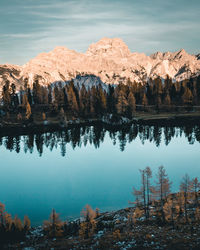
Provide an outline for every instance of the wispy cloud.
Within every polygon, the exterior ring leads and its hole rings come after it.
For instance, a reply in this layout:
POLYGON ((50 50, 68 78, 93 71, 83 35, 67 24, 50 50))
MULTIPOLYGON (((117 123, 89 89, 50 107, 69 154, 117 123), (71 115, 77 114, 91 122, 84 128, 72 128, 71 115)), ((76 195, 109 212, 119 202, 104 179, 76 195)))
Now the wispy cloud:
POLYGON ((37 34, 31 33, 27 34, 23 33, 19 34, 21 33, 17 34, 19 33, 14 34, 16 33, 11 33, 9 34, 5 34, 1 35, 1 39, 4 38, 20 38, 18 39, 25 38, 31 38, 36 37, 34 36, 39 34, 35 33, 37 34))
POLYGON ((123 39, 132 51, 144 52, 149 54, 159 50, 175 50, 183 47, 190 52, 195 53, 199 50, 200 35, 198 31, 200 23, 199 18, 199 13, 200 2, 193 0, 188 1, 184 0, 169 1, 151 0, 153 1, 145 0, 136 1, 128 0, 109 0, 94 0, 59 0, 55 1, 43 0, 11 0, 16 4, 10 5, 5 3, 1 6, 0 13, 0 63, 10 62, 23 64, 39 53, 50 50, 59 45, 82 52, 86 51, 90 44, 97 41, 103 37, 119 37, 123 39))

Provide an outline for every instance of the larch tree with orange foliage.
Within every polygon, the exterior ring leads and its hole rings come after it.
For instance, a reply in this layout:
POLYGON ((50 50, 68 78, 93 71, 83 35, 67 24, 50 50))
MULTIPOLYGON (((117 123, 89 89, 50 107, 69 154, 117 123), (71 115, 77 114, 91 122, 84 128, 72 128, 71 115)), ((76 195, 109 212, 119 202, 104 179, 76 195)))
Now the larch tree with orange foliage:
POLYGON ((160 210, 162 218, 162 221, 165 222, 165 217, 163 208, 164 204, 164 201, 169 193, 170 193, 171 183, 169 180, 168 176, 164 167, 165 166, 160 166, 158 169, 156 187, 155 191, 156 193, 157 198, 160 200, 160 210))
POLYGON ((84 209, 82 211, 82 215, 84 216, 84 220, 81 222, 79 232, 79 237, 85 239, 89 238, 90 237, 94 234, 96 227, 96 223, 95 219, 97 216, 97 215, 96 211, 100 212, 98 211, 100 210, 93 210, 90 205, 86 205, 84 209))
POLYGON ((51 215, 50 213, 50 217, 48 221, 44 221, 43 225, 44 231, 46 231, 50 237, 59 237, 63 235, 63 222, 60 220, 59 215, 60 214, 56 213, 55 209, 53 209, 51 215))
POLYGON ((185 174, 182 179, 182 181, 180 185, 180 190, 183 194, 184 200, 184 211, 186 223, 188 223, 188 208, 187 210, 188 199, 189 193, 191 189, 191 182, 188 174, 185 174))

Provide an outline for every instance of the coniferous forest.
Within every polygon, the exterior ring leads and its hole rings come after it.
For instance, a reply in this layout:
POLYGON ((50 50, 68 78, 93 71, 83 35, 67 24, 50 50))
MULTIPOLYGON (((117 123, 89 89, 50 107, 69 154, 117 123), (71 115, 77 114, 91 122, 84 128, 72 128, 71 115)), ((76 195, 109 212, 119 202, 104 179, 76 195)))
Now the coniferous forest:
POLYGON ((139 112, 153 113, 166 112, 177 112, 179 113, 188 111, 199 111, 200 107, 200 77, 194 78, 180 82, 174 82, 168 77, 164 80, 159 78, 143 83, 131 82, 129 79, 126 84, 110 85, 100 84, 96 86, 89 87, 82 85, 74 84, 73 80, 67 83, 58 82, 44 86, 39 84, 39 80, 34 80, 32 88, 28 84, 28 79, 25 79, 21 84, 20 90, 16 91, 16 85, 8 81, 5 82, 2 92, 1 117, 2 122, 31 123, 38 121, 50 121, 55 117, 61 121, 79 118, 85 119, 88 118, 94 118, 98 119, 108 114, 112 114, 118 117, 122 116, 131 119, 139 112))

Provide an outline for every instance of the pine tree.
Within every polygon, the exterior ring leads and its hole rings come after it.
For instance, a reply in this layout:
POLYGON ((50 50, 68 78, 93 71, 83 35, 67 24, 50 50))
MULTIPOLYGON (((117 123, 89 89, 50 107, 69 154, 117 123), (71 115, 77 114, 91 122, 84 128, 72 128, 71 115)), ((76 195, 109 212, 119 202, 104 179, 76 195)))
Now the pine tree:
POLYGON ((183 194, 184 198, 184 206, 185 218, 187 224, 188 222, 188 211, 187 209, 188 197, 191 185, 191 182, 189 177, 188 174, 185 174, 180 185, 180 190, 183 194))
POLYGON ((144 212, 145 218, 148 219, 149 217, 149 213, 150 199, 150 195, 152 188, 150 184, 150 180, 152 177, 152 172, 149 166, 145 168, 146 169, 140 170, 141 176, 141 188, 138 190, 134 188, 133 189, 133 195, 135 196, 136 200, 135 204, 140 205, 138 204, 142 204, 144 212))
POLYGON ((142 103, 140 104, 142 104, 145 109, 148 104, 148 101, 145 93, 143 93, 142 99, 142 103))
POLYGON ((162 93, 163 92, 162 87, 162 81, 160 77, 158 79, 157 77, 154 81, 154 93, 155 97, 158 96, 160 96, 162 93))
POLYGON ((182 217, 184 208, 184 196, 183 192, 179 192, 176 194, 176 198, 177 206, 176 204, 177 216, 177 221, 180 222, 182 221, 182 217))
POLYGON ((28 101, 28 98, 26 93, 25 91, 22 97, 22 105, 25 109, 28 101))
POLYGON ((1 203, 0 204, 0 224, 3 225, 4 223, 5 209, 5 205, 1 203))
POLYGON ((27 93, 28 99, 29 104, 32 105, 33 103, 33 99, 31 91, 32 90, 28 87, 27 93))
POLYGON ((97 92, 97 99, 98 97, 97 102, 97 110, 98 110, 97 112, 102 115, 103 114, 105 113, 106 109, 106 101, 105 92, 104 94, 103 89, 101 85, 99 87, 98 85, 97 92))
POLYGON ((59 91, 57 86, 55 86, 53 90, 54 102, 55 103, 58 105, 59 105, 59 91))
POLYGON ((19 103, 18 95, 16 93, 16 87, 14 83, 12 83, 11 86, 11 95, 10 93, 11 99, 11 105, 13 109, 16 109, 18 107, 19 103))
POLYGON ((14 96, 16 93, 16 87, 14 83, 12 83, 11 86, 11 96, 14 96))
POLYGON ((177 96, 177 92, 175 84, 173 83, 170 90, 170 96, 171 102, 175 104, 176 102, 177 96))
POLYGON ((28 101, 27 100, 26 107, 26 119, 28 120, 30 118, 31 114, 31 107, 28 101))
POLYGON ((29 217, 25 215, 24 218, 24 230, 27 231, 30 229, 31 223, 30 219, 28 218, 29 217))
POLYGON ((128 115, 129 117, 133 117, 134 114, 136 109, 135 98, 133 94, 131 93, 133 92, 129 92, 128 99, 128 115))
POLYGON ((42 103, 44 104, 48 104, 48 89, 46 87, 42 87, 41 89, 42 95, 42 103))
POLYGON ((197 78, 196 83, 196 92, 198 103, 200 103, 200 74, 197 78))
POLYGON ((82 238, 86 238, 86 239, 90 237, 94 234, 96 227, 96 222, 95 220, 96 216, 96 212, 88 205, 86 205, 84 209, 83 208, 82 213, 84 217, 84 221, 80 224, 79 237, 82 238))
POLYGON ((149 105, 150 104, 154 104, 154 100, 153 91, 152 83, 150 81, 148 84, 147 82, 146 91, 146 96, 148 100, 149 105))
POLYGON ((70 86, 67 91, 67 95, 69 107, 71 111, 71 112, 75 113, 79 112, 77 111, 79 110, 77 101, 76 96, 75 94, 72 86, 70 86))
POLYGON ((193 88, 192 94, 193 98, 192 103, 194 105, 198 105, 198 100, 196 88, 193 88))
POLYGON ((165 216, 165 220, 168 221, 170 221, 172 224, 174 230, 175 222, 176 218, 177 218, 176 214, 176 210, 175 199, 173 195, 170 195, 172 196, 168 197, 163 207, 164 212, 165 216))
POLYGON ((170 106, 171 104, 171 100, 170 96, 168 92, 166 92, 166 94, 164 98, 164 102, 163 102, 165 105, 170 106))
POLYGON ((195 219, 199 224, 200 220, 200 209, 198 206, 195 211, 195 219))
POLYGON ((97 107, 97 95, 95 86, 92 86, 91 90, 90 91, 90 114, 91 114, 93 115, 98 113, 97 110, 98 112, 97 107))
POLYGON ((80 91, 80 99, 79 97, 80 101, 80 108, 81 114, 85 116, 86 114, 87 116, 88 107, 89 103, 88 105, 88 98, 86 89, 84 84, 83 84, 80 91))
POLYGON ((54 89, 53 93, 54 91, 54 99, 55 101, 58 105, 59 106, 64 104, 64 91, 62 87, 63 86, 55 86, 54 89))
POLYGON ((38 80, 36 80, 33 84, 33 98, 34 104, 42 104, 42 92, 41 87, 38 80))
POLYGON ((17 217, 19 216, 15 216, 14 221, 15 228, 19 231, 22 231, 23 229, 23 227, 22 222, 20 218, 17 217))
POLYGON ((8 110, 11 104, 11 95, 10 86, 10 82, 7 80, 4 86, 3 85, 3 89, 2 94, 4 107, 8 110))
POLYGON ((44 231, 46 231, 50 237, 59 237, 63 235, 63 223, 60 219, 59 216, 60 215, 56 213, 55 209, 53 209, 51 215, 50 213, 50 217, 48 221, 44 221, 43 225, 44 231))
POLYGON ((166 93, 170 91, 172 84, 172 80, 169 76, 168 74, 166 78, 164 81, 164 92, 166 93))
POLYGON ((145 169, 146 179, 146 184, 147 200, 147 216, 149 219, 149 213, 150 199, 150 195, 152 188, 151 190, 150 180, 152 177, 152 172, 150 167, 148 165, 145 169))
POLYGON ((48 86, 48 104, 52 104, 52 88, 50 83, 48 86))
POLYGON ((118 94, 117 99, 116 109, 118 114, 121 115, 126 115, 127 108, 128 104, 127 100, 125 96, 125 94, 121 89, 118 94))
POLYGON ((161 95, 159 93, 158 95, 156 95, 155 101, 156 103, 156 107, 158 111, 162 103, 161 99, 161 95))
POLYGON ((198 207, 199 204, 198 199, 198 191, 200 188, 200 181, 199 183, 198 178, 194 178, 193 180, 192 178, 190 190, 194 193, 195 207, 198 207))
POLYGON ((182 97, 182 100, 183 104, 188 105, 192 104, 193 96, 191 91, 187 86, 184 91, 184 93, 182 97))
POLYGON ((61 122, 65 122, 66 118, 65 115, 64 110, 65 109, 61 108, 59 114, 60 120, 61 122))
POLYGON ((170 188, 171 184, 169 181, 169 179, 165 169, 163 166, 161 166, 158 168, 157 181, 156 192, 158 199, 160 202, 160 209, 163 223, 164 221, 165 223, 165 217, 163 208, 164 204, 164 200, 170 192, 170 188))
POLYGON ((109 84, 108 88, 107 101, 107 109, 108 113, 114 113, 115 111, 115 102, 114 91, 114 87, 109 84))

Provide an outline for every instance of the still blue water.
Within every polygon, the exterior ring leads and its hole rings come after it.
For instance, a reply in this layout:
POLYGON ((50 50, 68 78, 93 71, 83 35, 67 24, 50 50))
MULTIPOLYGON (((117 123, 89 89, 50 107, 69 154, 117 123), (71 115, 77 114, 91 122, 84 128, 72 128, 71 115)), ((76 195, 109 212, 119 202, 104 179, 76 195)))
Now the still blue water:
MULTIPOLYGON (((68 219, 79 216, 82 209, 86 204, 90 204, 94 208, 98 207, 100 211, 113 210, 129 206, 128 201, 135 199, 131 194, 133 185, 138 189, 140 185, 140 176, 139 169, 151 166, 155 178, 158 166, 164 165, 170 179, 173 183, 173 191, 178 191, 180 180, 185 173, 189 174, 191 178, 200 177, 200 143, 193 139, 191 145, 183 132, 181 136, 178 129, 176 129, 176 136, 172 137, 170 142, 167 146, 165 143, 163 129, 160 137, 162 142, 158 145, 148 139, 143 142, 139 133, 130 143, 128 138, 125 139, 126 143, 126 147, 122 149, 119 132, 115 133, 116 140, 110 137, 109 132, 104 130, 103 140, 100 137, 100 145, 95 147, 88 135, 82 135, 78 146, 74 148, 70 140, 66 144, 66 152, 65 156, 61 156, 61 150, 59 145, 63 143, 61 137, 51 152, 48 141, 41 143, 44 144, 42 154, 39 154, 34 141, 33 151, 31 154, 25 146, 26 136, 20 136, 20 143, 21 149, 19 153, 14 150, 6 149, 5 143, 7 137, 2 138, 2 144, 0 148, 0 155, 1 159, 0 170, 0 202, 4 203, 7 211, 13 215, 18 214, 22 219, 24 215, 28 215, 34 225, 40 224, 43 220, 48 219, 50 213, 53 207, 60 214, 62 219, 68 219), (83 144, 87 141, 87 145, 83 144)), ((94 129, 91 126, 89 130, 94 129)))

